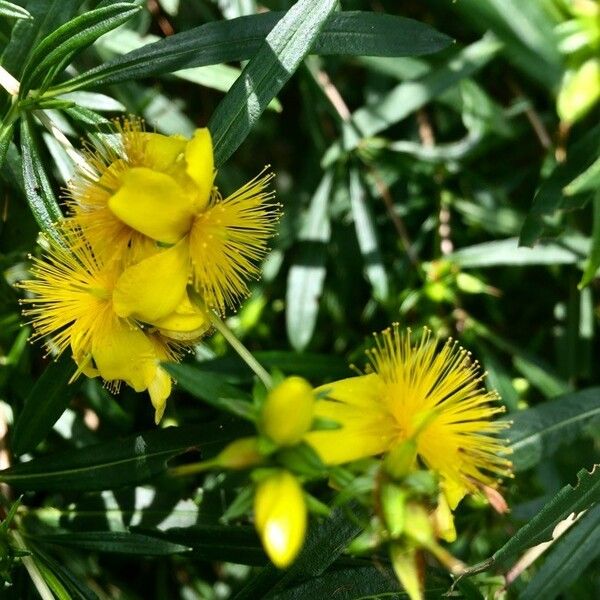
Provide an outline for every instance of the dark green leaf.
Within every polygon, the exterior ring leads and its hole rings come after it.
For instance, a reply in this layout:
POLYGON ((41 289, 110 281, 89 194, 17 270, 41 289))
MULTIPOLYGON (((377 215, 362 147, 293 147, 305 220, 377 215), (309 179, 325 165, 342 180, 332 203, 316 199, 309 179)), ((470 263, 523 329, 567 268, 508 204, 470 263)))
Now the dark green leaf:
POLYGON ((299 0, 271 30, 265 40, 211 116, 208 126, 213 138, 216 168, 222 165, 244 141, 253 126, 267 106, 294 73, 304 58, 310 51, 315 40, 328 18, 337 6, 337 0, 299 0))
POLYGON ((288 273, 286 297, 286 323, 288 338, 292 346, 297 350, 303 350, 311 340, 317 320, 321 295, 326 274, 326 246, 330 236, 330 227, 328 211, 333 177, 332 172, 326 172, 313 197, 299 236, 300 246, 297 256, 288 273))
POLYGON ((48 365, 28 396, 23 409, 16 420, 12 443, 12 450, 17 455, 33 451, 39 443, 43 441, 55 423, 67 407, 72 397, 78 389, 78 385, 69 385, 69 381, 75 372, 76 367, 71 357, 64 353, 57 361, 48 365))
POLYGON ((89 532, 72 532, 61 534, 38 535, 33 538, 38 542, 54 544, 104 553, 152 556, 163 556, 188 552, 190 548, 180 544, 138 533, 102 531, 91 531, 89 532))
POLYGON ((58 204, 47 175, 44 170, 43 165, 32 129, 32 124, 29 117, 23 117, 21 121, 21 146, 23 169, 23 179, 25 187, 25 194, 31 210, 41 230, 53 237, 57 237, 55 222, 62 218, 62 213, 58 204))
POLYGON ((576 581, 580 575, 600 553, 600 504, 593 508, 571 527, 552 547, 543 565, 519 596, 519 600, 536 600, 542 598, 546 600, 552 600, 576 581))
POLYGON ((59 27, 74 15, 83 0, 28 0, 27 5, 28 11, 34 18, 19 20, 12 29, 10 41, 2 53, 0 64, 16 78, 20 80, 22 71, 27 61, 28 56, 35 45, 45 36, 59 27))
POLYGON ((555 211, 573 209, 579 207, 590 195, 589 191, 567 196, 564 192, 565 186, 590 167, 600 152, 600 124, 590 130, 569 148, 566 161, 557 165, 548 178, 541 184, 534 197, 531 209, 523 225, 519 241, 520 245, 533 246, 540 238, 544 230, 544 218, 554 215, 555 211))
MULTIPOLYGON (((119 57, 54 88, 56 93, 168 73, 182 69, 209 65, 247 60, 253 57, 273 27, 281 20, 285 13, 272 11, 263 14, 247 16, 225 21, 212 22, 172 36, 119 57)), ((325 55, 349 55, 396 56, 426 54, 439 51, 451 43, 451 39, 422 23, 396 16, 350 11, 332 15, 313 47, 313 52, 325 55)))
POLYGON ((508 431, 508 436, 514 453, 512 457, 516 471, 525 470, 537 464, 544 458, 554 453, 560 445, 570 443, 579 436, 584 429, 591 426, 600 416, 600 388, 591 388, 566 394, 533 408, 511 414, 513 425, 508 431))
POLYGON ((192 554, 195 559, 210 561, 224 561, 239 564, 262 566, 266 565, 268 560, 263 550, 259 539, 253 527, 232 525, 232 526, 202 524, 183 528, 171 528, 164 532, 144 530, 145 532, 191 548, 192 554))
POLYGON ((595 277, 597 271, 600 266, 600 192, 597 192, 593 204, 592 242, 589 256, 586 262, 581 280, 578 287, 581 289, 591 283, 595 277))
POLYGON ((253 600, 257 598, 264 598, 281 591, 302 580, 318 576, 326 570, 344 550, 348 544, 361 530, 354 517, 339 509, 332 513, 331 517, 321 522, 313 524, 309 532, 303 548, 296 560, 288 569, 282 570, 270 565, 252 578, 248 582, 231 600, 253 600))
MULTIPOLYGON (((351 372, 346 361, 341 357, 329 354, 299 353, 287 351, 259 351, 252 353, 260 364, 270 369, 277 369, 287 374, 293 374, 317 381, 325 379, 337 379, 350 376, 351 372)), ((228 378, 240 381, 248 381, 252 379, 253 374, 249 367, 235 354, 229 356, 203 361, 196 365, 196 369, 225 374, 228 378)))
POLYGON ((169 459, 192 448, 198 448, 205 458, 209 458, 238 435, 239 426, 229 421, 188 427, 173 427, 81 448, 75 453, 71 451, 58 453, 19 464, 0 472, 0 480, 18 489, 37 490, 105 490, 134 484, 146 481, 165 471, 169 459))
POLYGON ((15 18, 20 19, 31 19, 32 15, 28 11, 22 7, 12 3, 5 0, 0 0, 0 15, 7 17, 15 18))
POLYGON ((65 59, 69 59, 74 53, 92 44, 97 38, 122 24, 131 18, 140 8, 130 3, 120 2, 94 10, 88 11, 58 28, 45 37, 33 50, 21 78, 21 93, 24 94, 50 72, 55 76, 58 72, 57 66, 65 65, 65 59))
POLYGON ((595 465, 591 472, 584 470, 579 471, 575 487, 568 485, 562 488, 554 498, 548 503, 524 526, 514 535, 489 559, 469 569, 467 573, 475 573, 494 567, 502 568, 508 564, 518 555, 528 548, 551 539, 553 531, 556 525, 573 513, 577 513, 587 509, 600 501, 600 465, 595 465))

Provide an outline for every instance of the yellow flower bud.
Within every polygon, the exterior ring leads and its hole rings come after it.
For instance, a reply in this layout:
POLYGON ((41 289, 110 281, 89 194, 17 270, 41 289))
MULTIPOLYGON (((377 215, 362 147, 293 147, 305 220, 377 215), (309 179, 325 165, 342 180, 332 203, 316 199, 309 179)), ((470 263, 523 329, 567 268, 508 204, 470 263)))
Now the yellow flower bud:
POLYGON ((279 446, 290 446, 299 443, 311 427, 315 403, 313 390, 309 383, 301 377, 287 377, 283 382, 270 391, 262 408, 261 421, 262 432, 279 446))
POLYGON ((428 513, 424 507, 416 503, 409 503, 406 507, 405 528, 404 528, 406 536, 419 546, 429 548, 435 542, 433 528, 428 513))
POLYGON ((267 477, 258 483, 254 500, 254 515, 256 528, 261 538, 264 549, 274 564, 280 568, 285 568, 292 563, 302 546, 305 536, 307 520, 307 511, 302 489, 296 478, 291 473, 282 470, 267 477))
POLYGON ((259 450, 258 438, 254 437, 249 437, 236 440, 227 446, 210 462, 216 466, 232 469, 242 469, 262 463, 263 457, 259 450))
POLYGON ((444 493, 440 493, 438 497, 438 505, 433 514, 434 525, 436 530, 437 536, 445 541, 450 543, 455 541, 457 536, 456 530, 454 524, 454 519, 447 500, 444 493))
POLYGON ((390 556, 393 569, 405 590, 411 600, 421 600, 423 597, 423 579, 421 571, 419 567, 419 556, 417 552, 414 548, 406 548, 399 544, 395 543, 390 546, 390 556))

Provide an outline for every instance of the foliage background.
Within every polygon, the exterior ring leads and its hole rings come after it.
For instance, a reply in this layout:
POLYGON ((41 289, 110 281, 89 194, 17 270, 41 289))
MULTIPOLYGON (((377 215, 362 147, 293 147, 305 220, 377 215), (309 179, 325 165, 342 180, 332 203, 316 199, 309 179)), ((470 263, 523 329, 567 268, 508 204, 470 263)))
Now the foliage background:
MULTIPOLYGON (((581 520, 513 582, 506 594, 521 598, 594 598, 599 596, 600 486, 597 469, 575 486, 577 473, 599 462, 598 301, 597 270, 600 221, 597 175, 580 193, 568 196, 561 189, 598 159, 598 106, 569 128, 559 118, 555 104, 564 73, 578 57, 562 53, 556 27, 570 19, 562 1, 475 0, 410 2, 347 0, 340 8, 400 15, 426 23, 456 41, 432 55, 403 57, 308 56, 244 138, 224 149, 217 183, 226 194, 270 163, 285 215, 259 283, 229 325, 267 367, 305 376, 315 384, 351 374, 347 363, 361 365, 369 334, 395 321, 457 337, 482 363, 513 419, 516 477, 503 489, 512 511, 504 517, 471 500, 460 510, 454 554, 473 565, 502 549, 487 571, 460 582, 454 593, 467 598, 488 597, 528 547, 549 538, 555 524, 575 510, 588 510, 581 520), (519 547, 511 536, 528 523, 535 526, 521 534, 519 547), (590 285, 579 286, 584 267, 592 274, 590 285)), ((82 136, 103 133, 103 117, 127 113, 142 115, 158 132, 191 134, 196 127, 228 120, 242 127, 229 110, 240 98, 223 95, 239 74, 240 61, 188 70, 94 86, 73 92, 70 107, 44 96, 21 104, 21 119, 11 128, 10 98, 1 92, 3 152, 0 239, 0 395, 4 426, 3 467, 34 459, 0 474, 5 509, 23 492, 18 525, 56 597, 75 598, 328 598, 403 597, 382 559, 355 559, 340 553, 358 529, 345 513, 316 525, 298 563, 284 574, 269 567, 251 526, 221 518, 240 483, 237 475, 208 475, 204 480, 176 479, 165 474, 165 460, 195 445, 210 456, 240 431, 240 424, 214 407, 224 394, 243 396, 251 390, 251 375, 217 335, 203 343, 178 371, 179 387, 171 398, 162 430, 154 431, 150 404, 127 388, 115 399, 93 379, 66 386, 72 367, 67 359, 52 364, 39 347, 28 344, 14 283, 26 275, 28 252, 35 252, 39 217, 69 176, 73 166, 58 143, 32 118, 32 110, 45 107, 76 146, 82 136), (28 156, 38 166, 27 171, 28 156)), ((286 11, 292 2, 240 0, 150 1, 128 15, 126 2, 115 11, 115 29, 75 55, 55 86, 156 38, 267 9, 286 11)), ((71 18, 115 2, 20 2, 35 18, 22 21, 0 15, 1 64, 15 76, 43 37, 71 18)), ((17 564, 2 598, 37 597, 26 570, 17 564)), ((428 585, 433 598, 449 589, 450 579, 432 565, 428 585)))

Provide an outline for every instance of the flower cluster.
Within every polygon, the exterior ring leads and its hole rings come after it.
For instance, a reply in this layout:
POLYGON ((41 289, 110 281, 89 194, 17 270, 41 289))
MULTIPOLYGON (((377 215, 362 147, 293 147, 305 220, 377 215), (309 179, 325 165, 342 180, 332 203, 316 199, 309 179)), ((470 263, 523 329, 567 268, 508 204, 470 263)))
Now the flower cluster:
POLYGON ((87 169, 78 171, 68 188, 69 216, 58 225, 59 239, 49 240, 45 257, 34 260, 33 278, 21 285, 34 296, 25 300, 28 314, 39 336, 46 336, 48 349, 59 353, 70 348, 80 374, 101 377, 114 389, 123 381, 137 391, 148 390, 158 423, 171 390, 171 379, 159 362, 177 360, 184 346, 197 340, 210 330, 212 320, 234 306, 248 293, 247 280, 258 276, 257 263, 264 255, 278 219, 278 207, 268 186, 273 175, 263 173, 224 199, 214 184, 215 174, 211 136, 207 129, 197 129, 192 139, 146 132, 138 119, 117 124, 117 148, 109 144, 86 151, 87 169))
MULTIPOLYGON (((198 463, 173 467, 172 475, 188 475, 211 469, 249 469, 250 476, 228 517, 251 514, 266 553, 277 567, 287 568, 302 548, 310 512, 325 516, 330 510, 307 491, 315 480, 328 481, 333 504, 342 505, 351 498, 369 506, 371 518, 349 549, 356 552, 384 545, 395 571, 412 600, 423 597, 422 561, 426 552, 457 574, 463 565, 440 544, 456 539, 453 512, 466 494, 490 494, 511 471, 507 442, 497 436, 509 422, 492 420, 503 410, 496 393, 484 390, 478 364, 452 339, 441 345, 426 328, 417 339, 395 325, 376 336, 365 372, 315 389, 301 377, 278 378, 276 385, 245 349, 238 349, 266 385, 257 387, 253 404, 228 398, 229 410, 253 422, 257 434, 233 441, 216 456, 198 463)), ((229 197, 223 198, 215 187, 212 142, 208 129, 198 129, 191 140, 145 132, 140 121, 132 120, 118 125, 118 149, 108 145, 87 152, 88 169, 79 171, 69 187, 70 214, 58 227, 59 235, 47 240, 44 257, 33 259, 32 278, 21 285, 29 293, 24 311, 50 350, 59 353, 70 349, 78 368, 76 374, 102 378, 113 388, 124 382, 137 391, 148 390, 159 422, 173 383, 160 363, 178 360, 187 345, 193 343, 214 327, 225 332, 219 319, 248 293, 248 280, 259 275, 257 264, 266 253, 268 239, 274 234, 279 212, 268 186, 272 175, 262 173, 229 197)))

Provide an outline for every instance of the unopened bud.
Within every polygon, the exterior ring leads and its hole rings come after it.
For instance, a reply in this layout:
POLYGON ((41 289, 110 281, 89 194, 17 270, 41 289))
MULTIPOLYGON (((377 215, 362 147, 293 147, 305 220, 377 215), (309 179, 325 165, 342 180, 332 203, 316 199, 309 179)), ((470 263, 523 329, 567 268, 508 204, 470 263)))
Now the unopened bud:
POLYGON ((426 509, 421 505, 411 502, 406 505, 406 521, 404 530, 407 537, 421 547, 427 548, 435 541, 433 527, 426 509))
POLYGON ((438 505, 433 514, 434 525, 437 536, 445 541, 450 543, 455 541, 457 536, 454 524, 454 519, 446 498, 444 494, 440 493, 438 496, 438 505))
POLYGON ((406 516, 406 499, 407 495, 406 491, 394 483, 387 482, 382 485, 380 498, 385 524, 391 538, 394 539, 398 538, 404 531, 406 516))
POLYGON ((402 442, 391 449, 386 456, 384 462, 384 467, 389 476, 395 479, 401 479, 407 475, 414 467, 417 451, 416 441, 410 439, 402 442))
POLYGON ((283 382, 270 391, 263 405, 261 413, 261 425, 263 433, 279 446, 291 446, 299 443, 310 428, 312 423, 314 410, 314 395, 313 390, 309 383, 301 377, 287 377, 283 382))
POLYGON ((282 470, 269 475, 258 483, 254 500, 254 516, 256 528, 261 538, 264 549, 274 564, 280 568, 285 568, 291 564, 301 549, 305 536, 307 520, 307 510, 302 488, 296 478, 291 473, 282 470))
POLYGON ((263 456, 259 451, 259 439, 256 437, 249 437, 236 440, 224 448, 212 461, 215 466, 232 469, 243 469, 260 464, 263 460, 263 456))
POLYGON ((417 551, 413 548, 406 548, 396 542, 390 545, 390 556, 393 568, 404 589, 411 600, 422 600, 423 596, 423 575, 419 563, 419 556, 417 551))

